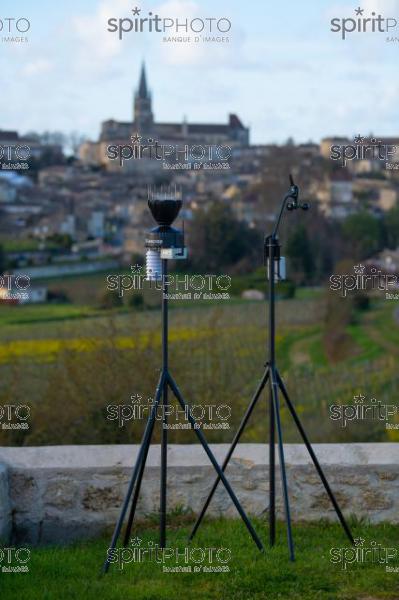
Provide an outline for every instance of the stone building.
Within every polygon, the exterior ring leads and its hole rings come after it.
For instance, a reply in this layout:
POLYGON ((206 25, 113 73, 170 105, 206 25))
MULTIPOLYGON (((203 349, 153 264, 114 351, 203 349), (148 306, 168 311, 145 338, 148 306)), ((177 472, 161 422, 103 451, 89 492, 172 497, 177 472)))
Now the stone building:
POLYGON ((102 122, 100 136, 98 142, 85 142, 80 149, 80 159, 85 164, 95 166, 101 165, 110 170, 120 169, 119 160, 109 158, 110 146, 115 147, 126 146, 126 155, 129 154, 128 146, 135 147, 135 155, 123 161, 123 167, 129 170, 144 170, 162 168, 162 163, 169 160, 173 162, 187 163, 198 158, 212 162, 219 160, 231 153, 233 148, 245 147, 249 145, 249 129, 244 126, 237 115, 230 114, 227 123, 189 123, 183 118, 182 122, 168 123, 155 121, 152 106, 152 96, 148 86, 145 65, 142 64, 138 87, 134 94, 132 121, 123 122, 110 119, 102 122), (153 146, 157 141, 158 147, 153 146))

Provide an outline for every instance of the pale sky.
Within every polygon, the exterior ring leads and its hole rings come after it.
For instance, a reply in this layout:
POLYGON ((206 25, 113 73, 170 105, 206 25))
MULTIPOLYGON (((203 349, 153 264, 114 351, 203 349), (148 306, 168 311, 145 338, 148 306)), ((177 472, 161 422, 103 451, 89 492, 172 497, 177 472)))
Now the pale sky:
MULTIPOLYGON (((139 2, 124 0, 1 0, 0 17, 28 18, 31 24, 26 44, 1 43, 6 24, 0 34, 0 129, 16 129, 21 133, 31 130, 77 130, 93 139, 98 136, 100 121, 110 118, 126 121, 131 120, 133 88, 137 85, 141 61, 146 60, 148 82, 153 94, 153 109, 157 121, 181 121, 185 114, 189 122, 226 122, 229 111, 237 113, 245 124, 251 126, 251 143, 284 142, 290 135, 297 141, 319 140, 327 135, 368 135, 371 131, 380 136, 399 136, 399 42, 387 43, 385 33, 351 35, 344 41, 330 30, 330 20, 335 17, 352 19, 359 4, 367 17, 373 10, 386 17, 399 17, 399 0, 366 0, 353 3, 322 0, 287 1, 253 0, 244 3, 237 0, 147 0, 139 2), (145 17, 149 11, 168 18, 205 17, 228 18, 232 24, 228 44, 167 44, 162 41, 163 34, 132 32, 119 41, 117 35, 107 31, 107 19, 130 17, 136 5, 145 17)), ((399 36, 399 27, 392 35, 399 36)))

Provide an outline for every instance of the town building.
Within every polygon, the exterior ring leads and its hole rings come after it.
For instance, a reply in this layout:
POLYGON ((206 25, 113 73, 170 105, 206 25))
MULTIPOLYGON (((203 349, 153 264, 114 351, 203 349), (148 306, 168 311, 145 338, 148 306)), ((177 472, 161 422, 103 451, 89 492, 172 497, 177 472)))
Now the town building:
MULTIPOLYGON (((180 122, 171 123, 157 122, 154 117, 152 105, 152 96, 148 87, 146 71, 143 63, 141 70, 138 87, 134 95, 132 120, 123 122, 110 119, 102 123, 100 136, 97 142, 88 141, 82 144, 79 151, 79 156, 83 164, 90 166, 101 166, 111 171, 121 169, 120 160, 110 158, 109 146, 135 146, 135 153, 133 157, 123 161, 123 168, 128 171, 145 171, 165 168, 162 163, 191 163, 198 157, 205 161, 223 160, 223 157, 230 157, 234 148, 240 148, 249 146, 249 129, 244 126, 237 115, 230 114, 227 123, 189 123, 185 118, 180 122)), ((126 155, 130 152, 126 149, 126 155)))

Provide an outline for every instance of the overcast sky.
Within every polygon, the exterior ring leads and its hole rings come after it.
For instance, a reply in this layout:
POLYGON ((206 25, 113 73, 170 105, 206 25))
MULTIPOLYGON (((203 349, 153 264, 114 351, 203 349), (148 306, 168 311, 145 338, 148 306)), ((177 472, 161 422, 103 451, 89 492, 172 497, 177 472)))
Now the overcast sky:
MULTIPOLYGON (((354 34, 344 41, 330 30, 330 18, 354 17, 358 3, 332 2, 325 0, 253 0, 246 2, 235 0, 173 0, 169 2, 112 0, 1 0, 0 17, 25 17, 31 21, 27 44, 0 43, 0 129, 79 131, 94 139, 98 136, 100 122, 105 119, 132 120, 132 90, 137 84, 141 61, 145 59, 149 84, 153 94, 153 105, 156 121, 181 121, 185 114, 189 122, 226 122, 229 111, 237 113, 245 124, 251 126, 251 142, 256 143, 282 142, 291 136, 297 141, 319 140, 331 134, 348 135, 359 134, 399 135, 399 43, 386 43, 386 34, 354 34), (131 17, 134 6, 140 7, 143 17, 150 11, 165 17, 225 17, 232 22, 229 44, 170 44, 162 42, 163 34, 131 33, 120 42, 116 35, 107 31, 107 20, 112 17, 131 17)), ((399 17, 399 0, 365 0, 359 3, 367 17, 373 9, 387 17, 399 17)), ((396 34, 399 41, 399 25, 396 34)))

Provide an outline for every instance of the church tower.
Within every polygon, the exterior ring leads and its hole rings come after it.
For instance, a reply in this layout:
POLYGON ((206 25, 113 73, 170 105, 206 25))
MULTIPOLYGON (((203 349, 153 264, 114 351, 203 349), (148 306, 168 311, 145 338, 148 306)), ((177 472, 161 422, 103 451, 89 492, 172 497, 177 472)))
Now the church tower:
POLYGON ((152 129, 153 121, 152 104, 151 95, 147 87, 146 75, 144 61, 142 64, 139 85, 134 97, 134 124, 135 128, 138 132, 149 131, 152 129))

